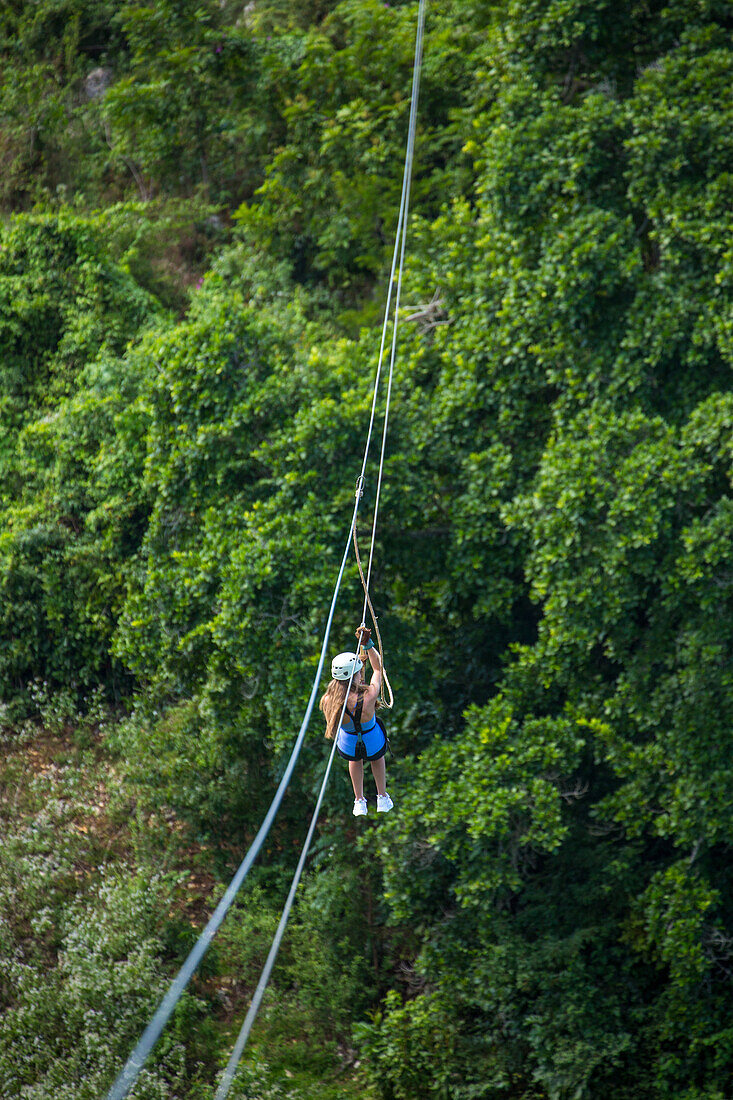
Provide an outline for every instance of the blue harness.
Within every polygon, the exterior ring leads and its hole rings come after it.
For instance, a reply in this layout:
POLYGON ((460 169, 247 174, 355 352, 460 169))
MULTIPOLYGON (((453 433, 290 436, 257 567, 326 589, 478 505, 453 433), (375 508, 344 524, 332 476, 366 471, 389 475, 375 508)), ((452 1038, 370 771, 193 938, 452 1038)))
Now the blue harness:
POLYGON ((361 720, 363 705, 363 699, 359 699, 353 713, 346 706, 345 711, 352 720, 353 730, 349 730, 342 726, 338 730, 337 748, 341 756, 351 760, 373 760, 378 759, 385 754, 388 744, 385 731, 381 722, 375 715, 370 725, 363 726, 361 720))

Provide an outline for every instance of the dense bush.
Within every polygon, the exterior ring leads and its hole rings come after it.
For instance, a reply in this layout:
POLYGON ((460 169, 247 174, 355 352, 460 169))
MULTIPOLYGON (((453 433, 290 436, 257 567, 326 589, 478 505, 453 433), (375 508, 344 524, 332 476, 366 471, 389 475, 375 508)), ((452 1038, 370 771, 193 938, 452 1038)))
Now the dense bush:
POLYGON ((2 233, 0 256, 0 377, 2 381, 2 426, 0 433, 2 532, 0 536, 0 579, 3 646, 0 662, 0 681, 5 699, 21 694, 34 679, 50 679, 59 685, 91 687, 102 679, 117 679, 109 664, 109 641, 121 584, 119 572, 136 547, 143 510, 133 480, 121 486, 110 474, 115 465, 130 461, 115 450, 115 416, 125 413, 135 393, 136 377, 129 371, 121 371, 116 357, 145 324, 163 319, 160 307, 106 252, 99 231, 82 218, 37 216, 17 219, 2 233))

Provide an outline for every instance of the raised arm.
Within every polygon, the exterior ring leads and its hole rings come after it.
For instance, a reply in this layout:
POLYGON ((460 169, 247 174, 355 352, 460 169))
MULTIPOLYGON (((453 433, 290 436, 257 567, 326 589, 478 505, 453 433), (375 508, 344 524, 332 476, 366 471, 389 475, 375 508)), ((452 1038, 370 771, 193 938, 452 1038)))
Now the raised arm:
POLYGON ((372 669, 372 674, 369 685, 369 695, 377 696, 381 690, 383 674, 379 653, 371 639, 371 630, 365 626, 360 626, 355 632, 360 644, 364 647, 372 669))

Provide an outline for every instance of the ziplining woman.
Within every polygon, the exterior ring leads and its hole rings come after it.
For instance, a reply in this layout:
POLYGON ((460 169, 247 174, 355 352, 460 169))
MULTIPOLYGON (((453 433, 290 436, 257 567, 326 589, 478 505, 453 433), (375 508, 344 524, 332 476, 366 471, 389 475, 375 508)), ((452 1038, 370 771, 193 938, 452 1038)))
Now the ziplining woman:
POLYGON ((343 652, 332 660, 332 680, 320 701, 320 708, 326 719, 326 737, 332 741, 337 736, 337 752, 349 762, 349 771, 355 796, 353 816, 366 816, 367 802, 364 796, 364 760, 369 761, 377 789, 377 812, 388 812, 394 805, 386 789, 386 772, 385 755, 388 747, 386 733, 380 719, 376 715, 383 675, 379 654, 374 646, 369 628, 362 626, 355 632, 359 642, 365 649, 373 671, 369 684, 364 681, 363 663, 355 652, 343 652), (343 713, 342 725, 338 725, 343 713))

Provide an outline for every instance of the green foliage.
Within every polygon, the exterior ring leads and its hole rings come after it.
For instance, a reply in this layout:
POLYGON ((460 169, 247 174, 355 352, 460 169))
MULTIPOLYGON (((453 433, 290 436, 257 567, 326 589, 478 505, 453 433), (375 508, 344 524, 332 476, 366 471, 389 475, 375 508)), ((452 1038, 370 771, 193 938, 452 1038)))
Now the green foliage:
MULTIPOLYGON (((287 1077, 287 1095, 295 1097, 351 1095, 350 1083, 339 1080, 350 1055, 351 1026, 366 1009, 373 994, 377 929, 373 922, 365 922, 361 908, 375 905, 375 875, 366 867, 359 873, 332 844, 328 846, 328 863, 319 858, 317 871, 305 881, 276 965, 271 988, 266 995, 253 1037, 254 1052, 267 1051, 268 1071, 260 1076, 265 1080, 287 1077)), ((246 890, 220 935, 219 957, 233 984, 232 993, 255 988, 277 926, 282 900, 272 895, 272 876, 268 876, 268 893, 257 887, 246 890)), ((247 1006, 244 999, 236 1015, 244 1014, 247 1006)))
MULTIPOLYGON (((497 712, 513 715, 522 754, 492 733, 485 754, 474 710, 462 734, 422 752, 406 787, 409 806, 390 822, 382 852, 394 917, 419 929, 418 977, 437 987, 433 1007, 449 1004, 455 1081, 423 1074, 425 1095, 677 1095, 693 1077, 715 1090, 729 1087, 723 945, 729 943, 727 812, 731 640, 720 614, 728 601, 724 544, 730 499, 728 294, 727 283, 728 214, 707 199, 705 229, 691 217, 703 195, 727 194, 727 136, 713 136, 731 114, 711 85, 726 83, 730 54, 718 55, 719 29, 689 29, 680 48, 633 79, 591 86, 588 42, 604 38, 582 19, 553 40, 552 11, 528 54, 509 35, 504 59, 522 67, 477 125, 469 147, 483 176, 475 209, 461 203, 422 234, 422 279, 446 287, 444 306, 451 325, 435 332, 433 350, 461 365, 467 347, 477 349, 464 378, 483 378, 498 442, 509 444, 502 489, 484 514, 483 546, 491 545, 493 524, 511 531, 538 610, 538 638, 515 649, 497 712), (566 103, 536 82, 545 46, 569 48, 577 37, 579 82, 566 87, 566 103), (679 149, 662 147, 663 172, 649 162, 663 135, 679 149), (722 1059, 714 1059, 701 1033, 715 1034, 722 1059), (690 72, 689 97, 678 90, 682 70, 690 72), (698 157, 707 133, 717 153, 698 157), (577 725, 577 748, 559 732, 577 725), (630 1066, 650 1065, 640 1084, 630 1066)), ((366 1042, 386 1076, 385 1095, 402 1095, 404 1073, 419 1073, 420 1053, 398 1069, 379 1053, 411 1004, 390 1009, 366 1042)), ((460 523, 460 493, 450 519, 460 523)), ((454 447, 462 436, 453 416, 454 447)), ((638 43, 651 58, 655 43, 638 43)))
MULTIPOLYGON (((388 722, 398 758, 388 766, 397 810, 353 835, 343 773, 326 809, 320 853, 289 936, 240 1095, 317 1096, 317 1076, 338 1096, 334 1067, 356 1041, 372 1093, 388 1097, 713 1100, 731 1094, 731 805, 733 485, 730 12, 723 3, 513 3, 449 3, 429 16, 410 246, 372 583, 398 704, 388 722)), ((70 197, 94 214, 29 214, 4 228, 0 255, 1 699, 25 704, 64 731, 80 695, 123 695, 131 713, 107 737, 139 805, 216 842, 221 872, 259 824, 300 723, 353 502, 378 346, 373 286, 386 265, 398 200, 416 5, 356 0, 250 6, 128 3, 117 10, 83 3, 16 5, 4 16, 0 108, 4 208, 70 197), (187 290, 233 214, 238 233, 188 300, 187 290), (92 62, 111 74, 103 95, 84 94, 92 62)), ((103 1041, 82 1001, 110 1020, 116 980, 106 943, 119 947, 121 990, 160 989, 162 946, 186 942, 185 921, 167 923, 165 883, 149 899, 135 873, 118 868, 74 894, 74 843, 63 808, 51 799, 32 830, 9 829, 0 932, 4 959, 2 1033, 18 1057, 1 1063, 10 1095, 101 1089, 151 1006, 140 998, 103 1041), (37 1033, 40 1064, 22 1036, 37 1033)), ((268 870, 237 915, 206 981, 222 980, 235 1008, 250 992, 321 776, 326 749, 314 723, 268 853, 268 870)), ((209 1089, 220 1040, 190 1037, 198 1008, 190 1001, 144 1086, 151 1097, 209 1089)), ((330 644, 351 636, 362 593, 350 562, 330 644)), ((375 497, 370 464, 360 520, 365 532, 375 497)))
POLYGON ((36 200, 99 185, 106 166, 106 147, 101 130, 89 124, 94 115, 91 87, 87 79, 90 74, 118 62, 124 47, 113 18, 116 6, 106 0, 43 0, 30 6, 19 3, 4 3, 0 18, 0 152, 4 166, 0 183, 0 202, 5 209, 23 209, 36 200))
MULTIPOLYGON (((95 896, 67 908, 62 923, 56 971, 19 964, 10 967, 6 977, 13 985, 15 1002, 2 1015, 3 1063, 0 1072, 4 1096, 95 1098, 106 1088, 168 984, 160 966, 161 943, 158 932, 163 911, 152 905, 158 883, 146 876, 135 879, 107 875, 95 896)), ((141 1097, 168 1097, 179 1091, 186 1077, 185 1043, 200 1014, 195 1001, 188 997, 177 1011, 177 1020, 155 1060, 157 1067, 146 1070, 135 1094, 141 1097)), ((45 914, 42 909, 35 919, 37 935, 45 914)))
POLYGON ((155 306, 125 273, 111 264, 97 235, 81 218, 30 216, 15 218, 0 236, 0 351, 2 363, 3 453, 16 441, 11 433, 23 423, 29 410, 52 405, 75 390, 78 371, 102 349, 119 351, 155 306))
MULTIPOLYGON (((414 48, 414 7, 395 7, 372 0, 349 0, 334 6, 334 10, 303 38, 297 67, 282 75, 281 110, 284 133, 253 204, 245 204, 236 215, 246 232, 276 256, 287 259, 299 281, 322 279, 338 289, 367 285, 385 264, 396 227, 409 108, 409 84, 414 48)), ((457 5, 448 13, 437 13, 431 41, 435 54, 426 62, 422 93, 429 125, 422 129, 415 178, 415 199, 422 207, 434 209, 454 169, 460 143, 450 116, 466 93, 466 71, 460 53, 474 44, 471 28, 456 19, 457 5)))
POLYGON ((195 201, 167 198, 160 202, 132 202, 118 203, 92 212, 84 217, 103 239, 112 259, 130 275, 138 285, 151 294, 164 306, 181 315, 187 310, 193 285, 200 285, 212 249, 225 238, 224 224, 213 206, 195 201))
POLYGON ((355 1036, 369 1056, 369 1073, 374 1084, 384 1092, 384 1081, 389 1081, 387 1095, 393 1100, 417 1100, 424 1097, 442 1097, 451 1095, 450 1087, 455 1071, 455 1030, 450 1011, 434 997, 420 995, 402 1007, 396 992, 392 991, 385 997, 384 1005, 388 1020, 388 1027, 382 1012, 375 1013, 372 1023, 359 1025, 355 1036))
POLYGON ((244 26, 232 23, 219 3, 158 3, 153 6, 132 2, 121 6, 115 18, 130 52, 126 72, 112 84, 104 98, 101 111, 112 155, 128 168, 144 201, 160 190, 188 194, 200 187, 217 202, 231 200, 251 182, 253 169, 248 159, 259 150, 250 126, 260 67, 258 46, 244 26))
POLYGON ((3 526, 0 538, 0 584, 3 593, 0 629, 5 640, 0 666, 4 697, 11 697, 33 679, 51 679, 57 684, 90 686, 114 671, 109 667, 108 641, 121 588, 123 562, 136 547, 140 497, 131 485, 114 484, 116 459, 115 417, 125 409, 135 391, 135 375, 121 374, 115 357, 143 325, 163 318, 158 306, 106 252, 97 230, 83 220, 63 216, 19 218, 4 232, 0 268, 3 413, 0 461, 3 477, 3 526), (120 503, 109 526, 103 520, 120 503))

